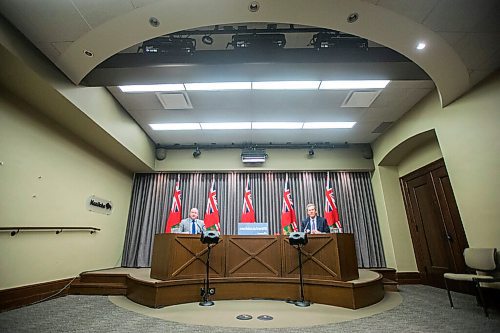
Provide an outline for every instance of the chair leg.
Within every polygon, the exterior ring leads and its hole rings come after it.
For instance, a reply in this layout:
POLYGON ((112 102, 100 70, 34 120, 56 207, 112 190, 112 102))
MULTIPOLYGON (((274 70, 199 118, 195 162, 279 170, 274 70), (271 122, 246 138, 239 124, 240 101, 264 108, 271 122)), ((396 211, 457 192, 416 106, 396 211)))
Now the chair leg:
POLYGON ((476 286, 481 303, 483 307, 484 311, 486 317, 490 317, 489 316, 486 303, 484 298, 483 295, 481 287, 479 281, 475 281, 476 286))
POLYGON ((447 279, 445 278, 444 277, 444 281, 448 296, 451 308, 455 308, 454 307, 450 291, 447 283, 447 279))

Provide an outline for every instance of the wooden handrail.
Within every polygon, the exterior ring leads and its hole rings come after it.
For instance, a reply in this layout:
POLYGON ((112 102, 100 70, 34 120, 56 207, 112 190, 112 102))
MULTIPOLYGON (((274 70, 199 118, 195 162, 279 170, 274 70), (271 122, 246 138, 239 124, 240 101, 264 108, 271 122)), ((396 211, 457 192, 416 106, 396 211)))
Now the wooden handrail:
POLYGON ((15 236, 17 234, 21 231, 25 230, 32 231, 46 231, 55 230, 57 235, 65 230, 73 230, 73 231, 77 230, 90 231, 90 235, 96 232, 101 230, 101 229, 93 227, 0 227, 0 232, 10 231, 11 236, 15 236))

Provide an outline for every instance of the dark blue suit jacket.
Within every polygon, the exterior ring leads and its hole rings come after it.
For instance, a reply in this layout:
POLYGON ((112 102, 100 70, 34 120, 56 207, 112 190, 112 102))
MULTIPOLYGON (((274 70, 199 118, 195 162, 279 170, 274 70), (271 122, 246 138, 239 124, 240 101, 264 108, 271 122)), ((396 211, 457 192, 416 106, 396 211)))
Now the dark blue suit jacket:
MULTIPOLYGON (((330 229, 326 220, 326 219, 320 216, 316 216, 316 220, 317 230, 324 233, 330 233, 330 229)), ((301 224, 301 231, 307 232, 306 231, 306 229, 310 231, 307 233, 310 233, 311 227, 310 218, 308 217, 302 221, 301 224)))

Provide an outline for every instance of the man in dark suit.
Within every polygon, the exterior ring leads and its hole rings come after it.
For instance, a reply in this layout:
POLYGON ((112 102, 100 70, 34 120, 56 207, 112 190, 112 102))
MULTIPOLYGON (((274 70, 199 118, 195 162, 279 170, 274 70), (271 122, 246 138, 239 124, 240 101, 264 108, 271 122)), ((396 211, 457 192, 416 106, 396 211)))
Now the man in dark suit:
POLYGON ((313 234, 326 233, 330 233, 330 229, 327 222, 325 218, 317 215, 316 205, 312 204, 308 204, 306 207, 308 217, 301 222, 301 230, 304 232, 313 234))

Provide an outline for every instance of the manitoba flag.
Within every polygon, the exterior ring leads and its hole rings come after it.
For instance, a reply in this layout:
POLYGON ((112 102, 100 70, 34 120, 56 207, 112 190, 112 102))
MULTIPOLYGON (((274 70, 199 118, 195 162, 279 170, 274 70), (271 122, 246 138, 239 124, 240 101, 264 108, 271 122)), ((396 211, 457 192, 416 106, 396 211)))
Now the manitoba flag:
POLYGON ((207 230, 215 230, 220 232, 220 222, 219 213, 217 205, 216 191, 215 186, 215 179, 213 179, 212 182, 208 197, 207 208, 205 213, 204 220, 205 226, 207 230))
POLYGON ((289 184, 288 178, 287 176, 285 183, 282 211, 281 221, 282 231, 283 234, 287 235, 298 230, 297 228, 296 217, 295 213, 291 194, 289 184))
POLYGON ((181 218, 181 194, 179 181, 176 182, 176 183, 174 192, 173 197, 171 209, 168 218, 165 231, 166 233, 170 233, 171 232, 171 228, 176 226, 180 224, 181 218))
POLYGON ((327 178, 325 196, 326 194, 325 207, 325 212, 324 214, 331 232, 334 233, 339 233, 343 232, 338 212, 333 193, 332 185, 329 177, 329 173, 327 173, 327 178))
POLYGON ((247 180, 244 194, 243 205, 241 220, 241 222, 254 222, 256 221, 255 217, 255 213, 253 205, 252 200, 251 192, 249 184, 249 177, 247 177, 247 180))

